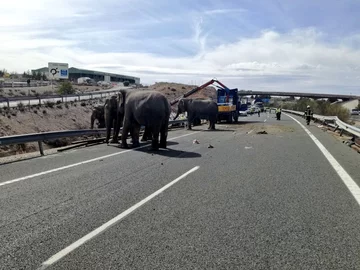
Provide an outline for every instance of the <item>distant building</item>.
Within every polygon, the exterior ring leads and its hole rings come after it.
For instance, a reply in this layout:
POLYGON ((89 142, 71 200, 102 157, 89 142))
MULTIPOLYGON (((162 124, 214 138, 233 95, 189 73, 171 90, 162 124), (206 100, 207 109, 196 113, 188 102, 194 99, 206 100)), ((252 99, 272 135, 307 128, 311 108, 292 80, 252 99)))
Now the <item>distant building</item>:
MULTIPOLYGON (((73 67, 72 67, 68 69, 69 75, 69 80, 72 81, 77 81, 78 78, 83 77, 88 77, 95 80, 96 81, 119 82, 129 81, 130 84, 140 84, 140 78, 118 74, 90 70, 80 69, 73 67)), ((49 79, 49 72, 48 67, 45 67, 41 68, 32 70, 32 72, 36 72, 45 73, 45 74, 49 79)))

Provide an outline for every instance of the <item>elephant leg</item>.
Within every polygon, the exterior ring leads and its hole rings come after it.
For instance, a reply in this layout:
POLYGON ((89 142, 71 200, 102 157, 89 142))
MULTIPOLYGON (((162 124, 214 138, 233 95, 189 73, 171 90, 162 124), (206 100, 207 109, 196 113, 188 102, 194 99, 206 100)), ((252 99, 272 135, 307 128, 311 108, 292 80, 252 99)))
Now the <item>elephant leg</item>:
POLYGON ((140 146, 139 139, 140 127, 142 127, 138 124, 133 124, 132 129, 132 148, 135 148, 140 146))
POLYGON ((151 134, 150 130, 151 132, 150 128, 145 126, 145 128, 141 141, 144 142, 149 141, 147 140, 151 139, 151 134))
POLYGON ((115 123, 114 131, 113 140, 117 142, 115 143, 119 143, 118 138, 121 126, 122 123, 121 123, 119 119, 117 119, 115 123))
POLYGON ((158 126, 156 126, 152 128, 152 145, 151 149, 156 151, 159 150, 159 139, 160 127, 158 126))
POLYGON ((191 122, 188 118, 187 125, 187 130, 191 130, 192 129, 191 126, 191 122))
POLYGON ((165 121, 165 122, 162 126, 160 130, 160 143, 159 147, 161 148, 165 148, 166 150, 167 146, 167 142, 168 128, 168 121, 165 121))
POLYGON ((215 130, 215 121, 212 121, 211 124, 211 130, 215 130))
POLYGON ((109 142, 114 143, 119 143, 118 140, 117 131, 116 133, 117 127, 116 118, 114 118, 112 122, 113 132, 113 137, 111 141, 109 142))
POLYGON ((111 131, 111 123, 110 119, 106 119, 106 143, 109 144, 110 137, 111 131))
POLYGON ((122 142, 120 147, 123 148, 127 148, 125 149, 129 148, 128 144, 127 143, 127 139, 129 130, 132 128, 129 122, 130 121, 125 121, 124 124, 122 132, 121 142, 122 142))

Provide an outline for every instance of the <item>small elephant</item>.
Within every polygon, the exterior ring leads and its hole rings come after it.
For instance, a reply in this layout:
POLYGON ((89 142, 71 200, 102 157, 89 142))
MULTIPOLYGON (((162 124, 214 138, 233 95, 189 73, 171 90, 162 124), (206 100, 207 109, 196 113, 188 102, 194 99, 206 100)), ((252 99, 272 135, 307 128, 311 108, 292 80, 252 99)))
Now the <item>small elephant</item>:
POLYGON ((209 121, 209 125, 208 129, 215 130, 215 124, 217 119, 218 111, 217 103, 211 100, 200 100, 183 98, 178 101, 178 110, 174 120, 182 113, 187 112, 187 129, 191 131, 191 123, 196 119, 205 119, 209 121))
POLYGON ((116 95, 112 95, 114 96, 109 97, 105 100, 104 111, 104 115, 106 130, 106 143, 109 144, 111 130, 112 127, 113 129, 113 138, 110 142, 113 143, 117 143, 118 141, 118 135, 120 127, 121 126, 117 127, 117 124, 121 124, 121 119, 119 119, 118 106, 118 99, 116 95))
POLYGON ((105 124, 104 109, 104 105, 97 105, 93 110, 91 116, 91 129, 95 128, 94 127, 94 123, 96 119, 98 122, 98 128, 105 128, 105 124))
MULTIPOLYGON (((132 135, 133 147, 139 147, 139 134, 141 125, 145 126, 145 132, 142 140, 147 140, 149 136, 152 136, 152 150, 158 150, 159 148, 166 148, 167 144, 168 125, 171 109, 170 105, 166 97, 162 93, 155 91, 120 90, 118 97, 119 102, 118 107, 119 115, 118 120, 123 119, 123 131, 122 129, 121 147, 128 148, 127 141, 126 143, 128 132, 131 131, 132 135), (159 133, 160 135, 160 144, 159 141, 159 133)), ((117 128, 119 129, 120 124, 118 121, 117 128)))

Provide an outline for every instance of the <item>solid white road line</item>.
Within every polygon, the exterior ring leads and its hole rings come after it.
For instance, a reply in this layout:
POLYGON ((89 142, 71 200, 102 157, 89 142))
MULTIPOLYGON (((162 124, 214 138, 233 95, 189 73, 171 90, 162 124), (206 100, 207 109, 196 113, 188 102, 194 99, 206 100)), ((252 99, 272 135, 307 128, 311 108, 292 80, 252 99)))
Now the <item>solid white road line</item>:
POLYGON ((340 177, 360 206, 360 188, 352 178, 338 162, 313 134, 302 124, 296 119, 288 114, 284 114, 291 118, 299 124, 305 131, 315 143, 337 173, 340 177))
MULTIPOLYGON (((144 148, 149 146, 149 144, 147 144, 133 149, 129 149, 124 151, 118 152, 111 154, 103 156, 88 160, 76 163, 61 167, 42 172, 22 177, 14 179, 0 183, 0 187, 3 186, 33 178, 39 176, 44 175, 63 170, 74 167, 92 162, 103 159, 123 154, 138 149, 144 148)), ((199 131, 195 132, 193 132, 169 139, 168 141, 171 141, 180 138, 192 135, 201 132, 199 131)))
POLYGON ((200 168, 198 165, 182 175, 147 197, 126 210, 120 214, 89 233, 70 245, 49 258, 49 259, 42 263, 42 266, 38 269, 44 269, 49 266, 50 266, 58 261, 73 251, 101 233, 130 214, 137 209, 176 183, 190 174, 194 172, 200 168))

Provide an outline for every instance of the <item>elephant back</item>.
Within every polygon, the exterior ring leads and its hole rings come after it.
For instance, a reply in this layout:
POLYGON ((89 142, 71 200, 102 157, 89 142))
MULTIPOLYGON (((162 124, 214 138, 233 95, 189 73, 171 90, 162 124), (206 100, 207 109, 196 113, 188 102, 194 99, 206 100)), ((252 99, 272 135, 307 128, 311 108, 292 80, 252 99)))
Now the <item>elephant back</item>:
POLYGON ((171 112, 171 108, 169 103, 166 97, 162 93, 155 91, 135 91, 127 94, 125 102, 125 117, 132 116, 141 124, 152 124, 153 121, 159 121, 168 120, 171 112))

